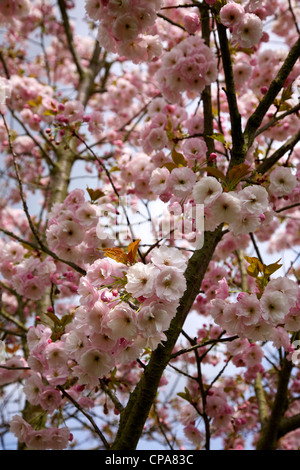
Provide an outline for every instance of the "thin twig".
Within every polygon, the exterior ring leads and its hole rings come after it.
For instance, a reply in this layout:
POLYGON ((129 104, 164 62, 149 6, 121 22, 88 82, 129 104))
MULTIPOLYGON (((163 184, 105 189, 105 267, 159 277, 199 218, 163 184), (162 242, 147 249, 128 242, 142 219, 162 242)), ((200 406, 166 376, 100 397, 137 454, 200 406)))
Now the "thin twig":
POLYGON ((104 445, 105 449, 109 450, 110 446, 105 437, 101 431, 96 424, 93 418, 74 400, 72 396, 68 394, 69 393, 65 391, 62 386, 58 385, 57 387, 66 398, 88 419, 92 425, 94 430, 98 436, 99 436, 104 445))
POLYGON ((77 71, 79 75, 80 79, 82 79, 84 74, 84 70, 81 64, 74 44, 73 35, 65 5, 65 0, 58 0, 58 3, 61 14, 62 15, 63 23, 68 44, 70 52, 73 58, 77 71))
POLYGON ((124 408, 122 404, 118 399, 117 397, 112 391, 106 384, 104 380, 100 378, 99 381, 100 385, 102 389, 109 397, 115 406, 116 409, 120 412, 122 412, 124 408))

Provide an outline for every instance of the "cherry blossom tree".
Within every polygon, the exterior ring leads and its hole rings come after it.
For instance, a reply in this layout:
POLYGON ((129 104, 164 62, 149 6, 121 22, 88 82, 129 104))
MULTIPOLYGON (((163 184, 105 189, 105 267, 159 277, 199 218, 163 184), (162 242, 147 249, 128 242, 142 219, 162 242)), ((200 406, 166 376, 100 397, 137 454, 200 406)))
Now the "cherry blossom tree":
POLYGON ((300 151, 299 143, 300 9, 298 0, 84 0, 3 0, 0 4, 0 141, 1 145, 0 246, 0 340, 1 446, 19 449, 75 449, 132 450, 142 448, 145 442, 152 449, 221 449, 292 450, 300 448, 300 373, 298 356, 300 323, 299 257, 300 151))

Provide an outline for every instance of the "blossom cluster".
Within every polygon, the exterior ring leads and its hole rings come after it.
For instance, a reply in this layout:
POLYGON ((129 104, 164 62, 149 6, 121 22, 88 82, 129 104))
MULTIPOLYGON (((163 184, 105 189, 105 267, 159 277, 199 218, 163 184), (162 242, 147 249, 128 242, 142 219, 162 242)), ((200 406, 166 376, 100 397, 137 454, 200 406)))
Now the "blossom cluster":
POLYGON ((86 201, 84 191, 80 189, 75 189, 69 193, 63 203, 54 204, 48 218, 48 226, 46 234, 48 244, 50 249, 63 259, 75 262, 75 263, 84 264, 99 257, 100 255, 99 249, 111 246, 114 242, 113 238, 101 225, 101 220, 100 215, 112 208, 103 204, 103 206, 86 201))
POLYGON ((24 442, 29 450, 62 450, 66 448, 72 437, 68 428, 64 427, 59 428, 55 427, 47 428, 35 429, 21 417, 17 415, 14 415, 11 421, 10 426, 11 432, 17 437, 20 442, 24 442))
POLYGON ((129 266, 109 258, 98 259, 88 267, 86 276, 81 278, 78 290, 80 305, 76 310, 74 318, 65 337, 63 338, 68 355, 76 362, 73 371, 79 379, 79 383, 93 385, 97 383, 98 378, 106 374, 119 363, 125 363, 136 359, 145 348, 155 349, 158 344, 165 339, 164 332, 168 327, 175 313, 179 300, 185 289, 186 282, 183 274, 186 266, 186 259, 175 248, 163 246, 153 250, 149 262, 145 264, 139 261, 129 266))
POLYGON ((231 231, 236 235, 243 234, 255 231, 265 219, 265 215, 269 206, 269 199, 267 190, 263 187, 250 185, 243 188, 235 192, 224 192, 221 183, 214 177, 208 176, 200 179, 195 185, 193 189, 193 198, 196 204, 204 204, 205 226, 206 230, 213 230, 221 223, 226 223, 231 231))
POLYGON ((110 0, 106 2, 101 2, 93 0, 86 0, 85 7, 88 16, 95 21, 100 21, 97 37, 101 46, 107 50, 129 58, 135 62, 147 61, 161 54, 162 50, 162 46, 158 36, 151 34, 151 28, 154 24, 157 17, 156 12, 161 8, 162 0, 156 0, 150 3, 144 0, 124 0, 120 1, 110 0))
MULTIPOLYGON (((174 315, 180 299, 186 289, 185 273, 187 258, 175 248, 163 245, 152 250, 148 263, 137 262, 128 265, 108 257, 98 258, 89 264, 85 264, 87 274, 80 278, 78 289, 79 305, 75 310, 72 319, 58 337, 53 336, 52 329, 41 323, 30 328, 27 336, 29 355, 26 365, 31 369, 24 375, 24 392, 29 403, 40 406, 48 416, 62 406, 64 400, 57 386, 62 386, 75 377, 77 385, 69 388, 68 393, 75 397, 80 405, 86 407, 93 406, 93 402, 83 392, 97 386, 100 378, 108 374, 116 367, 136 360, 145 349, 153 350, 166 338, 165 333, 174 315)), ((69 436, 65 428, 36 430, 16 416, 12 422, 12 430, 18 438, 31 448, 64 448, 67 444, 69 436)), ((80 194, 75 192, 64 202, 69 210, 81 207, 84 203, 80 198, 80 194)), ((8 379, 3 375, 2 382, 6 384, 8 379)), ((53 224, 47 229, 51 232, 53 224)), ((76 243, 81 241, 75 236, 76 243)), ((72 224, 68 229, 74 228, 72 224)))
POLYGON ((273 340, 276 347, 282 347, 289 352, 290 344, 288 331, 297 331, 299 328, 299 289, 296 282, 289 278, 279 277, 269 281, 262 294, 254 290, 253 292, 241 292, 238 296, 236 302, 229 302, 228 299, 216 298, 211 301, 210 312, 216 323, 225 329, 228 334, 236 334, 241 338, 249 338, 253 341, 273 340))
POLYGON ((13 17, 15 17, 19 19, 25 18, 30 12, 31 7, 30 2, 30 0, 5 0, 1 2, 0 7, 0 24, 3 22, 7 21, 7 17, 9 19, 13 17))
POLYGON ((28 400, 34 404, 38 401, 41 406, 51 412, 54 406, 59 406, 60 399, 53 387, 64 384, 69 374, 76 376, 79 384, 93 386, 97 385, 99 377, 106 375, 119 363, 124 363, 136 359, 144 348, 153 349, 166 338, 163 332, 167 329, 175 313, 179 300, 185 289, 185 279, 183 275, 186 265, 186 257, 177 253, 177 249, 163 246, 154 250, 148 263, 137 262, 129 266, 109 258, 98 259, 88 267, 87 274, 80 279, 78 291, 80 305, 76 308, 73 320, 68 326, 65 334, 57 341, 51 342, 51 329, 40 325, 31 328, 28 334, 28 342, 30 353, 28 363, 34 372, 28 379, 24 389, 28 400), (40 374, 48 381, 49 387, 43 385, 40 374))
POLYGON ((205 87, 215 81, 217 76, 217 59, 212 49, 208 47, 200 36, 195 35, 187 37, 169 51, 164 54, 161 59, 161 66, 156 75, 156 79, 159 87, 164 98, 172 103, 176 102, 180 102, 181 93, 188 91, 193 91, 201 93, 205 87))
POLYGON ((232 40, 244 48, 250 48, 256 45, 261 40, 263 33, 263 26, 260 17, 254 13, 250 12, 246 12, 244 6, 233 1, 230 1, 220 9, 220 20, 222 24, 230 29, 232 33, 232 40))

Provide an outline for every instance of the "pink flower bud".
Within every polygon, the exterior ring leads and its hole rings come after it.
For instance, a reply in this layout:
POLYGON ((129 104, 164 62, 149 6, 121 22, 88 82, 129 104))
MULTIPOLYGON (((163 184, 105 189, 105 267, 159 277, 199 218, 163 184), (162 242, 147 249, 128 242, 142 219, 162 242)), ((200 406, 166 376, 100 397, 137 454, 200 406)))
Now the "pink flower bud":
POLYGON ((198 29, 200 24, 200 20, 198 15, 196 14, 188 14, 184 16, 183 20, 184 26, 186 30, 189 34, 194 34, 198 29))
POLYGON ((244 292, 240 292, 237 297, 237 301, 241 300, 242 298, 246 296, 246 293, 244 292))
POLYGON ((265 215, 263 213, 259 215, 259 218, 261 221, 262 222, 266 219, 265 215))

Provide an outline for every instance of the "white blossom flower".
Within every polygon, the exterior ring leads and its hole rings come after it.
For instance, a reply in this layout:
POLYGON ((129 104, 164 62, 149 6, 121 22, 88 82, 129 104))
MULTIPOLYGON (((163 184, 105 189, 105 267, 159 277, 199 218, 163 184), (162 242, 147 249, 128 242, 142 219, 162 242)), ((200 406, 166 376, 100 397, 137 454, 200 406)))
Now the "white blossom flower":
POLYGON ((156 267, 151 264, 145 264, 141 262, 136 262, 133 266, 129 267, 127 274, 127 283, 125 287, 126 291, 132 294, 135 298, 142 296, 146 297, 153 294, 154 279, 158 271, 156 267))
POLYGON ((112 362, 109 355, 95 348, 90 348, 83 353, 80 359, 79 363, 82 368, 88 375, 97 377, 101 377, 105 375, 111 370, 112 362))
POLYGON ((195 173, 191 169, 187 167, 181 167, 173 169, 168 179, 168 184, 170 191, 172 191, 175 196, 182 197, 188 196, 192 191, 197 178, 195 173))
POLYGON ((82 229, 79 225, 79 224, 73 221, 69 220, 66 220, 59 224, 57 231, 57 237, 62 244, 69 247, 70 246, 74 246, 79 244, 83 241, 84 235, 84 233, 82 229))
POLYGON ((156 194, 160 194, 164 192, 167 188, 167 181, 170 174, 169 170, 166 168, 156 168, 152 173, 150 178, 149 185, 152 192, 156 194))
POLYGON ((201 204, 210 205, 220 196, 223 190, 221 185, 216 178, 211 176, 207 176, 202 178, 195 184, 192 195, 194 200, 197 204, 201 204))
POLYGON ((251 213, 261 214, 267 210, 268 206, 268 195, 267 191, 264 187, 260 186, 248 186, 243 189, 239 191, 238 196, 241 201, 244 208, 251 213))
POLYGON ((238 301, 237 306, 236 314, 242 317, 243 323, 246 325, 251 325, 257 323, 261 317, 261 310, 260 303, 255 294, 247 294, 242 296, 240 300, 238 301))
POLYGON ((251 13, 245 13, 240 22, 234 27, 233 32, 233 37, 238 43, 241 47, 250 48, 255 45, 259 42, 262 36, 263 32, 263 28, 261 19, 255 14, 251 13))
POLYGON ((156 293, 159 298, 163 300, 171 302, 180 299, 184 292, 186 287, 186 281, 184 276, 178 270, 171 267, 163 268, 156 277, 155 283, 156 293))
POLYGON ((186 268, 187 260, 183 254, 177 248, 173 247, 169 247, 163 244, 162 246, 154 248, 151 255, 151 260, 154 265, 160 268, 166 267, 168 266, 176 268, 180 271, 184 271, 186 268))
POLYGON ((229 225, 229 229, 236 235, 248 233, 253 232, 258 228, 261 222, 261 220, 258 214, 249 213, 247 210, 241 210, 234 220, 229 225))
POLYGON ((88 201, 86 201, 78 208, 76 212, 76 216, 81 225, 88 226, 88 227, 97 224, 99 215, 100 214, 99 209, 99 207, 93 204, 92 204, 88 201))
POLYGON ((137 316, 137 324, 139 328, 143 334, 145 333, 147 337, 150 336, 155 335, 159 332, 165 331, 168 327, 170 322, 170 318, 168 314, 167 310, 162 307, 158 308, 157 302, 153 302, 150 304, 142 307, 137 316))
POLYGON ((260 300, 262 311, 262 316, 264 320, 271 324, 275 326, 283 322, 284 318, 287 314, 289 310, 289 305, 288 300, 286 295, 279 291, 274 290, 265 290, 260 300))
POLYGON ((243 6, 238 4, 234 2, 230 2, 223 6, 220 10, 220 20, 223 25, 229 27, 233 27, 238 24, 239 24, 243 17, 245 13, 243 6))
POLYGON ((277 167, 271 172, 270 177, 270 184, 269 189, 271 193, 278 197, 281 196, 289 195, 297 185, 297 181, 296 176, 292 174, 291 169, 287 167, 277 167))
POLYGON ((211 207, 211 212, 213 217, 220 223, 224 222, 229 223, 234 222, 236 218, 239 214, 241 209, 241 203, 239 199, 231 194, 223 192, 220 196, 216 199, 211 207))
POLYGON ((111 338, 124 338, 127 340, 131 340, 135 338, 137 330, 136 325, 136 315, 133 309, 131 309, 126 303, 121 303, 111 310, 108 316, 107 327, 111 329, 111 338))
POLYGON ((270 280, 268 284, 265 289, 265 292, 269 292, 278 291, 282 292, 286 297, 288 303, 290 307, 294 306, 297 300, 298 292, 299 292, 299 288, 296 282, 286 277, 278 277, 278 278, 270 280))

